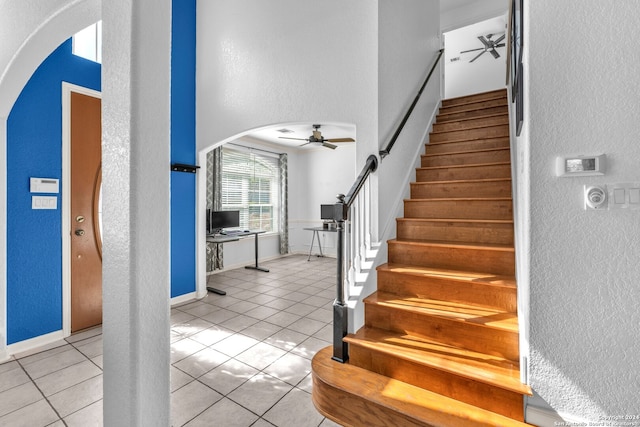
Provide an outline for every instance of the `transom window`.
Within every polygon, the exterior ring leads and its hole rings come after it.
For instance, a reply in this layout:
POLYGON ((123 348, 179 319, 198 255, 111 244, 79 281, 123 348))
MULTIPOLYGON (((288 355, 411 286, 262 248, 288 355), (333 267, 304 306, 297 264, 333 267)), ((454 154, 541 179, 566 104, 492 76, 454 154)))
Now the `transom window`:
POLYGON ((72 43, 72 53, 76 55, 95 62, 101 63, 102 59, 102 21, 98 21, 97 23, 93 24, 77 33, 73 36, 72 43))

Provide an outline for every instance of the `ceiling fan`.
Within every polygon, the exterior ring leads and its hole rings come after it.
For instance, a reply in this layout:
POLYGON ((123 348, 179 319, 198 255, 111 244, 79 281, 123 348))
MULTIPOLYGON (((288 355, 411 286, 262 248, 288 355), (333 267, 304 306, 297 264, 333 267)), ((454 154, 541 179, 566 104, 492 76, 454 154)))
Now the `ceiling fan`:
POLYGON ((284 139, 299 140, 308 141, 300 146, 304 146, 313 143, 318 143, 325 147, 332 149, 338 148, 337 146, 330 143, 351 142, 355 142, 355 140, 351 138, 329 138, 327 139, 322 136, 320 130, 321 124, 313 124, 313 131, 311 136, 307 138, 300 138, 280 137, 278 138, 284 139))
POLYGON ((469 62, 473 62, 486 52, 490 52, 495 59, 499 58, 500 56, 496 49, 497 48, 505 46, 505 43, 500 43, 505 39, 505 34, 503 34, 496 40, 492 40, 492 37, 496 34, 488 34, 485 39, 485 36, 480 36, 476 37, 483 43, 484 47, 462 51, 460 52, 461 54, 476 51, 483 50, 469 62))

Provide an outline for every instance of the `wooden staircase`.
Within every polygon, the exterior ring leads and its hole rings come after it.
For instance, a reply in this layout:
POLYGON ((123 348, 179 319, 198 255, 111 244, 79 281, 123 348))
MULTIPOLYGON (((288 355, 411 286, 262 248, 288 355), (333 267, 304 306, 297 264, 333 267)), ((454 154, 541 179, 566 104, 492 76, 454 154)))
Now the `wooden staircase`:
POLYGON ((379 290, 365 299, 365 326, 344 339, 349 343, 349 363, 342 364, 331 360, 331 348, 321 350, 313 359, 313 400, 319 412, 344 426, 523 426, 524 422, 523 395, 531 395, 531 389, 520 382, 518 333, 508 117, 506 89, 456 99, 444 100, 416 175, 416 182, 411 184, 411 199, 405 201, 404 218, 397 219, 397 238, 388 242, 388 263, 377 268, 379 290))

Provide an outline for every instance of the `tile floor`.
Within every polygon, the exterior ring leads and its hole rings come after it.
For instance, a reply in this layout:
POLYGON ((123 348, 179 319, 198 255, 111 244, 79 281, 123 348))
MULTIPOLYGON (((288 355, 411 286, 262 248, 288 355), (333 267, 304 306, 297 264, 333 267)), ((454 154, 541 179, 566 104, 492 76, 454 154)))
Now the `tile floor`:
MULTIPOLYGON (((306 256, 294 255, 263 263, 270 273, 244 269, 231 270, 209 276, 209 284, 226 291, 226 297, 211 293, 203 299, 173 308, 171 318, 171 417, 173 426, 268 427, 337 426, 324 418, 315 410, 311 401, 310 361, 316 351, 331 344, 332 305, 335 289, 335 258, 314 258, 307 262, 306 256)), ((71 336, 57 345, 22 355, 0 365, 0 426, 83 426, 102 426, 102 337, 100 327, 71 336)))

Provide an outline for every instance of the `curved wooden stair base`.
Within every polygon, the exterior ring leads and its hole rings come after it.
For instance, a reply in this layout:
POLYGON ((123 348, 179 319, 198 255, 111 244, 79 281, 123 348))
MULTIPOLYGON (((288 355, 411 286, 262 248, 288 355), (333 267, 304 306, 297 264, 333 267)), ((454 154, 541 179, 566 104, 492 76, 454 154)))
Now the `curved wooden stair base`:
POLYGON ((364 299, 364 327, 343 339, 349 347, 349 362, 344 364, 331 360, 331 347, 320 351, 312 361, 313 401, 319 411, 329 418, 346 426, 524 426, 524 396, 532 393, 529 386, 521 383, 513 221, 513 210, 508 116, 503 110, 507 107, 506 90, 500 90, 468 97, 444 101, 410 190, 411 198, 404 201, 404 218, 397 218, 397 237, 387 242, 389 263, 377 267, 378 290, 364 299))
POLYGON ((332 348, 328 347, 316 353, 312 361, 313 382, 312 399, 317 410, 328 418, 341 425, 349 427, 450 427, 454 426, 475 427, 521 427, 530 425, 424 389, 407 383, 354 366, 349 363, 342 364, 331 360, 332 348))

